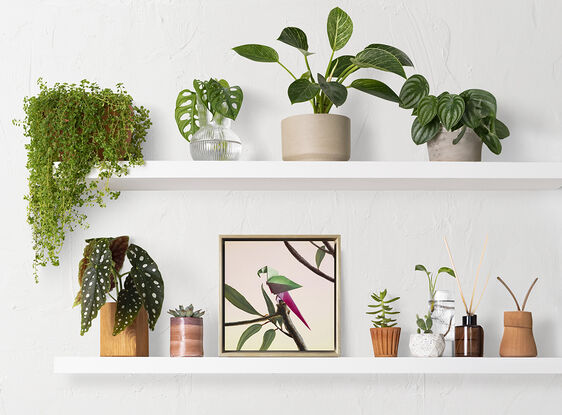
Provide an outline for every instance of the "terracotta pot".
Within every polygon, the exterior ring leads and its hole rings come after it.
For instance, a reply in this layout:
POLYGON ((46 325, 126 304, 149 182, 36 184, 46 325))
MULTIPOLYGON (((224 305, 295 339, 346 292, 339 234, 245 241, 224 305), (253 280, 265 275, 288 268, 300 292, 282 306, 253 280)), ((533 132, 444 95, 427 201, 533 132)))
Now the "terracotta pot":
POLYGON ((524 311, 508 311, 504 313, 504 331, 500 346, 500 356, 505 357, 537 357, 537 349, 532 330, 532 313, 524 311))
POLYGON ((383 327, 381 328, 370 328, 373 350, 375 357, 396 357, 398 353, 398 348, 401 329, 400 327, 383 327))
POLYGON ((149 353, 148 324, 148 317, 144 308, 141 308, 137 317, 129 327, 116 336, 112 336, 115 318, 116 302, 107 302, 100 310, 100 357, 147 357, 149 353))
POLYGON ((410 335, 409 347, 412 355, 418 357, 441 357, 445 348, 445 340, 443 334, 431 333, 418 333, 410 335))
POLYGON ((282 155, 284 161, 347 161, 350 157, 350 120, 347 116, 332 114, 304 114, 289 117, 282 120, 281 124, 282 140, 282 155))
POLYGON ((461 130, 460 129, 450 132, 442 128, 441 132, 434 138, 427 143, 427 147, 430 161, 481 161, 482 145, 482 141, 471 128, 467 128, 464 135, 457 144, 453 144, 453 140, 457 137, 461 130))
POLYGON ((170 317, 170 357, 190 357, 203 356, 203 318, 183 317, 170 317))

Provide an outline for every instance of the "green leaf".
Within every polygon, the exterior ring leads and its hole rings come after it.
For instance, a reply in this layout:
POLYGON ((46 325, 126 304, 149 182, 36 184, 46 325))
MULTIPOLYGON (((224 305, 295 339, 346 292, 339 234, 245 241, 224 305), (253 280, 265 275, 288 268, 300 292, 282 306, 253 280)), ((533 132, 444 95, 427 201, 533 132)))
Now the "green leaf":
POLYGON ((310 80, 311 78, 311 73, 308 71, 305 72, 301 75, 299 79, 305 79, 310 80))
POLYGON ((463 98, 455 94, 443 94, 438 98, 437 113, 442 124, 448 131, 452 131, 453 128, 461 119, 465 110, 465 103, 463 98))
POLYGON ((297 103, 304 102, 308 101, 312 99, 317 95, 320 90, 320 86, 318 84, 310 82, 308 79, 297 79, 289 85, 288 91, 288 95, 292 104, 297 103))
POLYGON ((495 123, 495 132, 499 139, 503 139, 509 136, 510 134, 508 127, 502 122, 496 118, 495 123))
POLYGON ((264 333, 261 348, 260 346, 260 351, 267 351, 271 345, 275 338, 276 332, 277 331, 273 329, 269 329, 264 333))
POLYGON ((88 241, 87 240, 87 244, 83 252, 83 258, 80 260, 78 274, 78 281, 80 288, 77 294, 76 294, 74 302, 72 308, 82 304, 82 286, 84 274, 90 263, 90 257, 97 240, 93 239, 88 241))
POLYGON ((294 47, 298 49, 303 55, 308 56, 312 54, 312 53, 308 51, 308 46, 307 37, 305 33, 300 29, 296 27, 286 27, 281 33, 277 40, 294 47))
MULTIPOLYGON (((209 81, 202 81, 195 79, 193 82, 193 87, 198 99, 197 103, 201 105, 208 110, 212 112, 211 106, 209 102, 208 91, 208 85, 209 81)), ((202 124, 201 120, 199 124, 202 124)))
POLYGON ((333 60, 329 68, 328 72, 329 76, 331 74, 333 78, 337 78, 347 69, 354 64, 350 61, 355 57, 351 55, 343 55, 333 60))
POLYGON ((420 145, 426 143, 435 137, 439 132, 441 128, 441 124, 437 116, 434 119, 425 125, 422 125, 417 117, 412 124, 411 132, 412 138, 415 144, 420 145))
POLYGON ((400 297, 395 297, 395 298, 385 301, 386 304, 393 302, 394 302, 400 299, 400 297))
POLYGON ((246 299, 245 297, 232 287, 224 283, 224 295, 227 300, 233 305, 241 310, 254 315, 261 315, 246 299))
POLYGON ((277 294, 288 291, 296 289, 302 287, 302 286, 298 284, 284 276, 276 275, 271 277, 267 279, 267 284, 273 294, 277 294))
POLYGON ((353 23, 350 17, 341 8, 337 7, 330 11, 327 22, 327 32, 330 45, 333 51, 341 50, 348 42, 353 32, 353 23))
POLYGON ((431 95, 429 95, 421 99, 417 107, 418 109, 418 119, 421 124, 424 125, 428 124, 437 115, 438 105, 438 101, 436 97, 431 95))
POLYGON ((421 75, 417 74, 413 75, 407 79, 402 87, 399 95, 401 104, 400 103, 400 107, 408 109, 413 108, 426 96, 429 94, 429 85, 426 79, 421 75))
POLYGON ((426 320, 425 324, 428 331, 430 331, 432 328, 433 323, 430 315, 429 314, 426 318, 426 320))
POLYGON ((262 327, 261 324, 255 324, 250 326, 241 334, 241 336, 238 342, 236 350, 239 351, 243 346, 246 341, 251 337, 260 331, 261 327, 262 327))
POLYGON ((357 89, 361 91, 380 98, 390 101, 395 102, 399 102, 399 98, 394 91, 385 84, 379 81, 371 79, 358 79, 353 81, 350 85, 350 87, 357 89))
POLYGON ((97 316, 99 309, 106 303, 106 294, 110 291, 111 285, 111 275, 113 271, 113 264, 111 251, 109 247, 109 239, 105 239, 96 240, 90 254, 88 264, 84 272, 81 291, 82 292, 81 311, 81 335, 85 334, 91 326, 92 320, 97 316))
POLYGON ((225 86, 212 78, 208 83, 207 87, 210 107, 213 114, 217 112, 227 118, 235 120, 241 108, 243 99, 243 92, 239 86, 225 86))
POLYGON ((454 271, 451 268, 447 267, 442 267, 438 269, 438 274, 442 273, 446 273, 451 276, 456 278, 454 271))
POLYGON ((490 131, 487 127, 483 125, 478 125, 473 131, 481 138, 483 142, 493 153, 497 155, 501 153, 502 149, 502 145, 500 140, 496 134, 490 131))
POLYGON ((478 89, 471 89, 463 92, 459 95, 465 100, 465 109, 462 120, 465 125, 473 129, 476 129, 483 119, 490 116, 496 117, 497 106, 495 98, 492 94, 486 91, 478 89))
POLYGON ((269 266, 265 266, 260 269, 257 272, 258 277, 260 277, 263 275, 261 274, 266 274, 266 279, 268 279, 273 276, 279 275, 278 271, 269 266))
POLYGON ((117 303, 113 333, 114 336, 120 333, 134 321, 143 303, 142 302, 140 295, 136 289, 133 278, 127 278, 125 282, 124 287, 119 293, 117 299, 117 303))
POLYGON ((419 264, 415 266, 415 270, 418 271, 422 271, 426 273, 426 274, 430 274, 429 273, 424 265, 419 264))
POLYGON ((137 291, 139 294, 143 305, 148 315, 149 328, 153 330, 160 315, 164 299, 164 283, 160 272, 157 265, 144 249, 132 243, 127 250, 127 257, 131 265, 131 269, 127 279, 132 278, 137 291))
POLYGON ((367 49, 372 48, 385 50, 395 56, 398 60, 403 66, 409 66, 413 67, 413 63, 406 54, 402 51, 392 46, 383 44, 371 44, 365 48, 367 49))
POLYGON ((264 299, 265 300, 268 312, 268 316, 269 314, 270 316, 275 314, 275 308, 273 304, 273 303, 268 295, 265 291, 262 284, 261 288, 264 299))
POLYGON ((466 131, 467 127, 463 125, 461 129, 461 130, 457 136, 453 141, 453 145, 454 145, 458 144, 464 135, 466 131))
POLYGON ((319 248, 318 248, 315 256, 315 260, 317 268, 320 268, 320 266, 324 258, 326 253, 323 249, 319 248))
POLYGON ((402 65, 394 55, 384 50, 371 48, 372 49, 366 49, 358 53, 351 61, 357 66, 365 68, 373 68, 394 73, 405 78, 407 78, 402 65))
POLYGON ((182 136, 189 142, 194 133, 198 131, 200 127, 196 106, 197 106, 197 100, 196 93, 188 89, 185 89, 179 93, 176 101, 175 116, 176 123, 182 136))
POLYGON ((333 81, 327 82, 323 76, 319 73, 317 74, 318 84, 323 92, 333 104, 337 107, 341 106, 345 102, 347 98, 347 88, 341 84, 337 82, 333 81))
POLYGON ((267 46, 256 44, 247 44, 239 46, 233 48, 234 51, 240 55, 246 58, 258 62, 273 63, 279 61, 279 57, 277 52, 272 48, 267 46))

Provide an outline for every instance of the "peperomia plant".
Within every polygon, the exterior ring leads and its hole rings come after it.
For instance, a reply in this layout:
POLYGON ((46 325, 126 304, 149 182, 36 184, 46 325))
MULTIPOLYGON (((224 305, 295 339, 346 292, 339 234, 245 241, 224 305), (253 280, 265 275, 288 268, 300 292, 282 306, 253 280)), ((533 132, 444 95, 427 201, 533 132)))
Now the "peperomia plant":
POLYGON ((416 323, 418 327, 417 332, 419 334, 423 332, 425 334, 431 334, 433 333, 432 329, 433 323, 431 316, 431 315, 428 311, 428 314, 424 316, 424 318, 423 319, 418 316, 420 315, 416 315, 416 323))
POLYGON ((150 329, 154 330, 156 322, 160 314, 164 297, 164 284, 157 265, 144 249, 134 244, 129 244, 129 236, 122 236, 115 238, 97 238, 88 240, 79 267, 78 279, 81 288, 76 297, 73 306, 81 305, 81 335, 85 334, 89 329, 99 310, 106 302, 107 295, 117 303, 113 336, 117 335, 132 323, 142 307, 146 310, 150 329), (127 272, 119 274, 126 256, 132 268, 127 272), (110 293, 115 290, 116 298, 110 293))
POLYGON ((200 318, 204 315, 205 311, 201 310, 195 310, 193 305, 191 303, 188 307, 180 306, 174 310, 170 309, 167 313, 173 317, 180 318, 192 317, 193 318, 200 318))
POLYGON ((340 50, 348 43, 353 31, 353 24, 351 19, 341 8, 337 7, 330 11, 327 22, 327 33, 331 51, 331 55, 325 73, 314 74, 309 63, 309 56, 314 53, 309 51, 307 36, 301 29, 294 27, 286 27, 281 33, 277 40, 295 48, 303 55, 306 70, 302 75, 298 76, 281 63, 277 51, 271 47, 258 44, 247 44, 232 48, 235 52, 244 57, 257 62, 276 63, 286 70, 293 79, 288 89, 288 95, 292 104, 309 101, 312 105, 314 113, 329 113, 333 105, 339 107, 346 101, 348 93, 347 88, 354 88, 369 94, 394 102, 399 102, 399 97, 392 89, 385 84, 377 80, 367 78, 354 80, 347 87, 342 84, 352 74, 362 68, 371 68, 394 73, 406 79, 404 66, 413 66, 412 62, 405 53, 392 46, 374 43, 368 46, 356 55, 341 55, 335 58, 335 53, 340 50))
POLYGON ((435 295, 436 289, 437 280, 440 274, 444 273, 456 278, 454 271, 450 268, 446 267, 442 267, 438 269, 437 273, 435 275, 427 270, 424 265, 419 264, 415 266, 415 271, 423 271, 426 275, 428 280, 428 284, 430 300, 433 300, 435 295))
POLYGON ((387 316, 400 314, 398 311, 393 311, 392 307, 387 305, 396 301, 401 297, 390 298, 392 299, 386 299, 387 291, 386 289, 378 293, 372 293, 371 297, 375 302, 377 304, 369 305, 367 306, 376 310, 370 311, 365 313, 369 315, 374 315, 375 320, 372 320, 373 325, 378 328, 385 327, 392 327, 397 324, 396 319, 387 316))
POLYGON ((495 154, 500 154, 502 149, 501 140, 509 136, 509 131, 506 125, 496 118, 497 106, 495 97, 489 92, 479 89, 469 89, 458 95, 444 92, 438 96, 430 95, 428 82, 422 75, 416 74, 407 79, 400 92, 400 107, 407 109, 413 109, 412 115, 416 116, 411 129, 412 140, 418 145, 424 144, 435 138, 442 128, 449 131, 461 130, 452 143, 457 144, 463 137, 467 128, 471 128, 491 151, 495 154))
POLYGON ((230 86, 226 80, 209 79, 208 81, 193 80, 193 90, 185 89, 179 93, 176 101, 175 118, 180 132, 187 141, 190 141, 192 136, 202 127, 206 125, 208 121, 214 121, 219 125, 223 118, 227 118, 235 120, 241 108, 243 99, 243 92, 239 86, 230 86), (207 120, 207 110, 212 116, 212 120, 207 120))

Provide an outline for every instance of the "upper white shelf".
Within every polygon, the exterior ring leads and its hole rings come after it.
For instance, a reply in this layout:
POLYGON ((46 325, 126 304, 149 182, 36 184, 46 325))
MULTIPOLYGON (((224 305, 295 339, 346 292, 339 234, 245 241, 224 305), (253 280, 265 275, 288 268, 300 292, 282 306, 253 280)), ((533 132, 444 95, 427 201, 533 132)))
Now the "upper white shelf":
MULTIPOLYGON (((202 161, 147 161, 144 166, 131 168, 128 176, 110 179, 110 187, 116 190, 542 190, 562 188, 562 163, 508 162, 456 162, 299 162, 265 161, 214 162, 202 161)), ((94 172, 88 178, 95 179, 98 173, 94 172)))
POLYGON ((136 358, 86 357, 57 357, 54 361, 54 372, 61 374, 355 374, 359 375, 364 374, 562 374, 562 358, 416 358, 410 357, 388 358, 360 357, 325 358, 268 358, 218 357, 188 358, 153 357, 136 358))

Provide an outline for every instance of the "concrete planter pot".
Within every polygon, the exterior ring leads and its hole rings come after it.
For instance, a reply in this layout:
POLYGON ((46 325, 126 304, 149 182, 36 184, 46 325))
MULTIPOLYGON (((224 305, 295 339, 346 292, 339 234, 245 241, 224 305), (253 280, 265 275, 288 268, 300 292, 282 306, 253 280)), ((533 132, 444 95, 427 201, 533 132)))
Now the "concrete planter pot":
POLYGON ((481 161, 482 145, 482 141, 471 128, 467 128, 464 135, 457 144, 453 144, 453 142, 459 134, 461 130, 447 131, 444 128, 431 140, 427 143, 427 147, 430 161, 463 161, 474 162, 481 161))
POLYGON ((203 318, 183 317, 170 317, 170 357, 198 357, 203 356, 203 318))
POLYGON ((282 120, 281 124, 282 140, 282 156, 284 161, 348 161, 350 157, 350 119, 345 116, 333 114, 304 114, 289 117, 282 120))
POLYGON ((445 348, 445 342, 443 334, 425 333, 420 333, 418 334, 411 334, 409 344, 410 351, 413 356, 420 357, 441 357, 445 348))
POLYGON ((523 311, 509 311, 504 313, 504 331, 500 346, 500 357, 537 357, 537 349, 532 329, 532 316, 531 312, 523 311))
POLYGON ((377 357, 396 357, 398 353, 399 340, 401 329, 400 327, 382 327, 380 328, 370 328, 370 332, 372 341, 374 356, 377 357))

